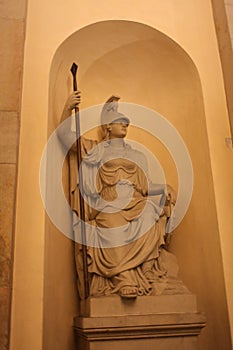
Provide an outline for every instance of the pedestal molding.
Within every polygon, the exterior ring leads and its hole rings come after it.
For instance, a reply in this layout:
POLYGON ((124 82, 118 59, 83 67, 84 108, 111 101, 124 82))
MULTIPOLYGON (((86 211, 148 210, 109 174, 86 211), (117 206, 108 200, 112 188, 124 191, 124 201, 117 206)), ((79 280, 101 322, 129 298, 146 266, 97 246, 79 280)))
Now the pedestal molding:
POLYGON ((201 329, 206 325, 206 319, 203 313, 189 313, 181 314, 172 313, 170 314, 145 315, 126 316, 89 318, 87 317, 76 317, 74 323, 75 332, 77 336, 89 341, 108 340, 114 340, 133 339, 174 337, 191 336, 199 336, 201 329))

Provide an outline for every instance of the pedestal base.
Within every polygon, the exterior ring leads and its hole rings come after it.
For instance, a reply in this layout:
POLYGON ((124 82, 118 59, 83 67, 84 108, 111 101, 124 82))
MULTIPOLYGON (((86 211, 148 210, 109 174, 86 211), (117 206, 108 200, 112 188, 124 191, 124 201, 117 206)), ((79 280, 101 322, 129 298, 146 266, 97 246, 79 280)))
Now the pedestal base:
POLYGON ((140 350, 149 350, 153 349, 160 350, 198 350, 197 336, 200 334, 201 329, 205 326, 205 315, 196 311, 196 300, 195 296, 191 294, 183 295, 142 297, 138 298, 134 301, 124 301, 119 296, 99 298, 91 298, 86 301, 86 315, 81 316, 74 318, 74 326, 77 344, 77 350, 140 350))
POLYGON ((113 317, 76 317, 74 325, 77 343, 77 350, 126 350, 149 350, 153 349, 160 350, 198 350, 197 337, 201 330, 205 325, 205 318, 203 314, 199 313, 170 313, 171 314, 143 315, 119 316, 113 317))

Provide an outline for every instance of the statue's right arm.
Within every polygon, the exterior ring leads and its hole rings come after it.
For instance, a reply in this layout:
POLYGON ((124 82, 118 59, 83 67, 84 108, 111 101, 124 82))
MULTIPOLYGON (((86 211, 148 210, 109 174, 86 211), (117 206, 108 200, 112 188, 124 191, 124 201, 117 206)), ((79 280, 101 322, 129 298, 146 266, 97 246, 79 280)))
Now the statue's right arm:
MULTIPOLYGON (((76 152, 77 148, 76 136, 75 125, 75 121, 73 116, 72 118, 72 110, 80 104, 81 97, 80 96, 80 91, 75 91, 68 97, 66 102, 64 106, 60 121, 60 125, 57 129, 57 134, 59 139, 63 145, 66 151, 68 152, 68 150, 76 152)), ((82 152, 83 156, 87 154, 95 145, 96 147, 97 141, 95 140, 91 140, 81 136, 82 152)))
POLYGON ((81 98, 81 93, 80 91, 76 91, 69 95, 69 96, 64 106, 64 107, 61 118, 60 123, 61 123, 67 119, 67 118, 71 116, 72 112, 72 110, 80 104, 81 98))
POLYGON ((76 135, 75 131, 72 131, 72 110, 80 104, 81 97, 80 95, 80 91, 76 91, 69 95, 67 99, 65 104, 63 110, 60 120, 60 124, 58 128, 57 129, 57 134, 61 142, 66 149, 71 149, 75 151, 76 149, 76 135))

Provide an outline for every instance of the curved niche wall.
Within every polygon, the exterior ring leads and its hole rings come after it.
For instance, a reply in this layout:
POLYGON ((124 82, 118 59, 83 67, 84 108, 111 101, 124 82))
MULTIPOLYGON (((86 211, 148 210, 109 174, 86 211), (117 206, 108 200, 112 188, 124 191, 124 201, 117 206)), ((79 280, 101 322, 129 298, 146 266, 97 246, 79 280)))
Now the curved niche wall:
MULTIPOLYGON (((170 249, 175 253, 178 259, 182 279, 192 292, 197 294, 199 309, 210 315, 207 326, 200 337, 203 348, 210 349, 215 347, 214 334, 224 332, 224 328, 227 324, 224 285, 213 189, 201 86, 197 70, 192 60, 180 46, 162 33, 148 26, 138 23, 126 21, 105 21, 90 25, 76 32, 64 41, 57 50, 52 63, 50 75, 50 99, 48 129, 49 135, 57 125, 65 101, 72 88, 70 69, 73 61, 78 62, 79 66, 78 79, 83 101, 80 108, 84 108, 102 103, 112 94, 120 94, 122 101, 134 103, 154 109, 170 121, 179 132, 187 146, 193 163, 194 175, 194 187, 192 200, 188 212, 173 236, 170 249), (217 303, 216 298, 223 301, 217 303)), ((50 349, 49 344, 58 350, 73 347, 72 318, 78 311, 73 253, 73 242, 63 236, 47 219, 46 230, 45 293, 44 322, 44 340, 46 348, 50 349)), ((177 176, 175 166, 165 148, 154 138, 143 130, 131 128, 130 137, 139 141, 155 153, 163 168, 168 182, 177 188, 177 176)), ((70 217, 64 213, 64 218, 69 226, 70 217)), ((64 176, 64 187, 67 188, 67 183, 64 176)))

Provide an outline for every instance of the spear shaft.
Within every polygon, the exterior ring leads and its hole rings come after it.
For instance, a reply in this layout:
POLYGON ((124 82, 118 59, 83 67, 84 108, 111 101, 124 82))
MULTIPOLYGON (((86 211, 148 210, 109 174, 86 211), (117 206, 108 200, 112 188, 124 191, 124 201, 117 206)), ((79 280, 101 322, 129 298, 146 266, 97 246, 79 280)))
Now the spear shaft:
MULTIPOLYGON (((83 177, 82 170, 80 167, 82 160, 80 129, 79 107, 75 105, 75 118, 76 132, 77 162, 77 166, 79 182, 79 202, 80 210, 81 228, 82 250, 83 269, 84 283, 84 294, 86 299, 89 295, 89 287, 88 274, 87 255, 86 232, 85 218, 85 214, 84 199, 82 193, 84 194, 83 189, 83 177)), ((78 67, 74 62, 71 68, 71 72, 73 77, 73 91, 77 91, 77 80, 76 75, 78 67)))

